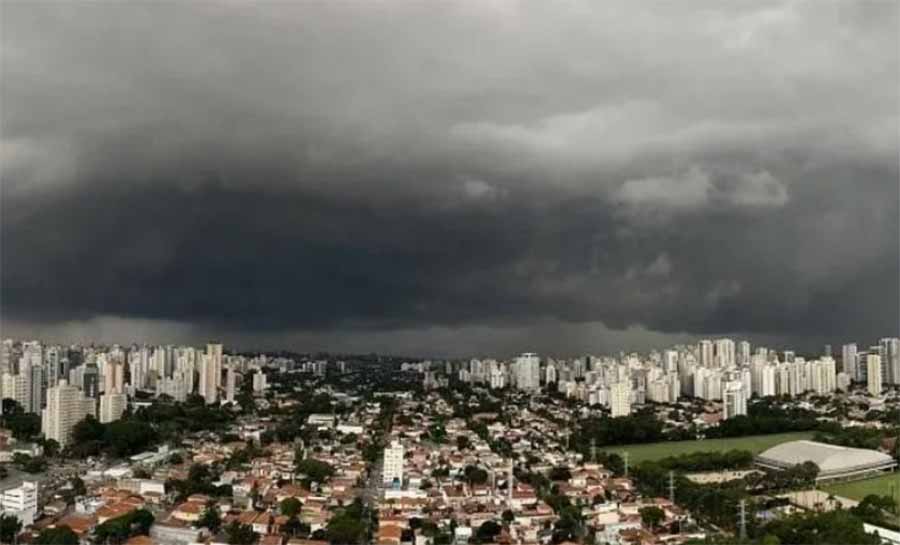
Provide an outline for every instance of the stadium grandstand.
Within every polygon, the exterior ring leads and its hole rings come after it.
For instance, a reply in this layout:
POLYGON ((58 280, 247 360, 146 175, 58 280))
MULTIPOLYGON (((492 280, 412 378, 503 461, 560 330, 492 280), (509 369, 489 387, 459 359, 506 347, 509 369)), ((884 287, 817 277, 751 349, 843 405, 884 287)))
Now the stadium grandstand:
POLYGON ((890 456, 875 450, 846 447, 805 440, 787 442, 774 446, 755 457, 755 464, 760 467, 775 470, 784 470, 808 461, 814 463, 819 469, 819 473, 815 481, 819 482, 860 479, 896 469, 899 463, 890 456))

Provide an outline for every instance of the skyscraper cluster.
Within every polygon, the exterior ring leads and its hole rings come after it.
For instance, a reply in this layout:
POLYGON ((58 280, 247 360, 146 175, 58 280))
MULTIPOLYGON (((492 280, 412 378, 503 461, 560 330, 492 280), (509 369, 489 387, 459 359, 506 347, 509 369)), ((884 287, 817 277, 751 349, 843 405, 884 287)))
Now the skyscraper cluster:
POLYGON ((70 442, 72 430, 76 423, 88 415, 95 416, 102 424, 120 419, 128 407, 128 400, 140 391, 154 396, 167 396, 182 403, 192 394, 197 394, 208 403, 234 402, 240 385, 251 376, 254 392, 264 391, 267 386, 263 369, 269 361, 263 355, 252 358, 224 354, 222 344, 210 343, 203 349, 187 346, 133 346, 126 348, 116 345, 108 347, 44 345, 38 341, 17 342, 9 338, 0 344, 0 396, 14 400, 27 412, 41 414, 44 437, 54 439, 64 446, 70 442))
MULTIPOLYGON (((671 403, 683 396, 721 402, 725 419, 747 413, 748 400, 753 396, 796 396, 806 393, 826 394, 839 390, 847 391, 852 383, 865 384, 870 395, 880 396, 883 384, 900 384, 900 338, 885 338, 867 351, 859 351, 855 344, 843 345, 840 363, 835 358, 829 345, 821 356, 810 358, 802 356, 791 350, 780 352, 760 346, 754 349, 748 341, 736 342, 729 338, 699 340, 695 345, 680 345, 660 352, 654 351, 647 355, 623 354, 613 357, 588 356, 567 360, 541 357, 533 353, 524 353, 508 361, 492 359, 472 359, 455 369, 456 377, 463 382, 485 385, 493 389, 512 388, 526 392, 534 392, 547 385, 570 397, 579 399, 589 404, 607 406, 614 416, 629 415, 632 405, 646 402, 671 403)), ((440 384, 438 377, 430 370, 425 371, 429 387, 440 384)))

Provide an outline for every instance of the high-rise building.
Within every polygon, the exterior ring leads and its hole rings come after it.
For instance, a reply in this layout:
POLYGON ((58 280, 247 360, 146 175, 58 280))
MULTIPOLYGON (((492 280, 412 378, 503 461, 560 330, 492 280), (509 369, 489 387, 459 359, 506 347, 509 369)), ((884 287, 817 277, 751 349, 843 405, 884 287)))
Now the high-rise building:
POLYGON ((107 360, 104 370, 104 393, 111 394, 124 393, 125 373, 125 365, 123 361, 111 358, 107 360))
POLYGON ((760 384, 758 394, 763 397, 776 395, 776 375, 777 367, 773 365, 767 364, 761 368, 760 375, 760 384))
POLYGON ((627 416, 631 413, 631 384, 628 382, 619 382, 609 385, 609 405, 612 418, 616 417, 627 416))
POLYGON ((870 353, 866 355, 867 379, 867 389, 870 395, 874 397, 880 396, 882 392, 882 362, 880 356, 876 354, 870 353))
POLYGON ((714 354, 714 346, 712 340, 701 340, 699 344, 700 360, 700 364, 702 367, 709 368, 713 366, 715 362, 714 354))
POLYGON ((11 373, 15 370, 13 368, 14 356, 14 341, 11 339, 5 339, 0 346, 0 376, 4 373, 11 373))
POLYGON ((46 372, 46 383, 48 387, 55 387, 61 375, 61 360, 59 348, 55 346, 52 347, 48 347, 44 354, 44 364, 46 372))
POLYGON ((45 371, 42 364, 38 364, 30 366, 30 378, 29 383, 30 393, 29 400, 30 404, 28 412, 39 414, 45 403, 46 384, 45 377, 45 371))
POLYGON ((214 375, 212 376, 216 389, 222 386, 223 344, 213 343, 207 344, 207 353, 212 363, 211 373, 214 375))
POLYGON ((744 366, 749 365, 751 360, 751 346, 748 341, 744 340, 738 344, 738 352, 737 356, 739 365, 744 366))
POLYGON ((107 393, 100 396, 99 422, 104 423, 108 423, 120 419, 125 410, 127 403, 127 398, 125 394, 117 393, 107 393))
POLYGON ((727 420, 736 416, 747 414, 747 396, 745 390, 741 381, 730 381, 725 386, 723 390, 723 419, 727 420))
POLYGON ((218 390, 216 386, 215 372, 216 365, 212 358, 207 354, 200 355, 199 375, 200 377, 198 394, 204 398, 207 404, 215 403, 218 398, 218 390))
POLYGON ((882 361, 883 379, 885 383, 894 384, 900 384, 900 338, 882 338, 879 343, 879 350, 882 361))
POLYGON ((27 390, 27 384, 24 376, 20 374, 3 373, 2 378, 2 398, 12 399, 24 408, 27 402, 27 398, 30 394, 27 390))
POLYGON ((735 344, 733 340, 726 338, 715 340, 715 356, 717 363, 717 367, 728 368, 735 365, 735 344))
POLYGON ((535 391, 540 389, 540 360, 538 355, 534 353, 525 353, 516 358, 515 368, 516 386, 519 390, 535 391))
POLYGON ((236 375, 235 364, 230 364, 227 369, 226 380, 226 402, 232 403, 235 401, 236 389, 236 375))
POLYGON ((259 368, 256 373, 254 373, 252 381, 252 387, 254 392, 262 392, 266 390, 267 386, 267 378, 264 372, 259 368))
POLYGON ((383 484, 393 486, 399 488, 403 482, 404 458, 404 447, 399 441, 394 440, 384 451, 383 484))
POLYGON ((47 406, 42 413, 42 431, 46 439, 55 439, 63 449, 70 443, 72 431, 77 423, 87 416, 95 414, 95 404, 93 399, 85 397, 79 388, 69 385, 66 380, 60 380, 58 385, 47 392, 47 406))
POLYGON ((857 345, 852 343, 843 345, 842 350, 842 370, 849 376, 851 380, 856 381, 860 380, 858 369, 857 350, 857 345))
POLYGON ((93 363, 87 363, 83 368, 81 375, 82 381, 82 387, 85 395, 92 398, 96 398, 99 394, 99 370, 97 365, 93 363))

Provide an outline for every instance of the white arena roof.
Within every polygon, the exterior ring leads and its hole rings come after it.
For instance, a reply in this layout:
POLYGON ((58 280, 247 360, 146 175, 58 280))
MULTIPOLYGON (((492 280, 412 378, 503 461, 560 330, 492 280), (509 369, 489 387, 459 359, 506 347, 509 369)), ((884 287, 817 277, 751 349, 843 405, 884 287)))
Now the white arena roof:
POLYGON ((875 450, 852 448, 805 440, 782 443, 770 448, 755 458, 758 465, 772 469, 785 469, 809 461, 817 465, 820 471, 817 480, 822 480, 858 476, 871 472, 887 470, 897 467, 897 462, 890 456, 875 450))

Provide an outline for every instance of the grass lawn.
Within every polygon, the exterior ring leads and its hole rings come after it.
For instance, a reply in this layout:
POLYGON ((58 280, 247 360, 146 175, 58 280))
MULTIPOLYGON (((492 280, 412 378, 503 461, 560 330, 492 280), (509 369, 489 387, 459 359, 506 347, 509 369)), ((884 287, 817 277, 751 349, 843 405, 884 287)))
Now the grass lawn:
POLYGON ((878 477, 862 480, 823 486, 823 490, 835 495, 845 497, 856 500, 861 500, 867 495, 872 494, 885 496, 891 494, 891 485, 893 485, 895 498, 900 498, 900 472, 893 472, 878 477))
POLYGON ((701 451, 726 451, 736 449, 747 450, 757 454, 775 445, 789 441, 805 439, 809 439, 813 436, 814 432, 796 432, 788 433, 731 438, 688 441, 676 441, 608 447, 604 447, 600 450, 621 455, 626 450, 629 455, 629 464, 633 465, 643 461, 659 459, 665 457, 701 451))

